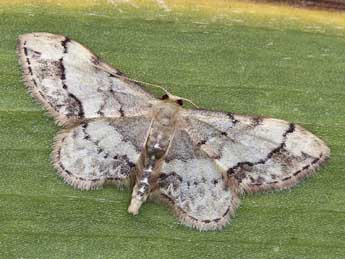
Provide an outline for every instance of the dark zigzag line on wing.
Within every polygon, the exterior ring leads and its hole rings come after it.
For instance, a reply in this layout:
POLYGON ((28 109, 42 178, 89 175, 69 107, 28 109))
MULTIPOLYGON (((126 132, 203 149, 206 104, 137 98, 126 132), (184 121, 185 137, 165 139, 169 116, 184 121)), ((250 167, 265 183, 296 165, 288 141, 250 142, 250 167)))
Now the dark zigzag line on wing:
MULTIPOLYGON (((168 177, 172 176, 176 177, 181 183, 183 180, 183 178, 174 171, 167 173, 161 172, 160 176, 159 177, 160 183, 163 183, 168 177)), ((220 180, 224 180, 223 174, 221 177, 217 178, 213 178, 210 182, 215 186, 219 183, 220 180)), ((190 181, 186 181, 188 188, 191 186, 191 182, 190 181)), ((202 183, 206 183, 206 180, 203 176, 201 180, 202 183)), ((199 182, 195 181, 192 184, 197 187, 198 183, 199 182)))
MULTIPOLYGON (((188 213, 180 207, 176 205, 176 203, 174 199, 173 199, 169 196, 165 194, 161 193, 161 197, 166 200, 174 206, 175 206, 176 211, 177 210, 185 216, 192 220, 193 221, 198 222, 202 222, 206 224, 208 224, 214 222, 216 223, 220 221, 221 219, 221 218, 217 218, 210 220, 200 220, 192 216, 188 215, 188 213)), ((231 204, 230 206, 228 206, 226 210, 223 214, 222 217, 223 218, 227 216, 229 213, 231 208, 231 204)))
MULTIPOLYGON (((60 67, 61 71, 61 74, 62 88, 67 91, 69 97, 75 100, 79 107, 79 111, 78 116, 83 117, 84 117, 84 111, 83 106, 80 100, 73 94, 68 91, 68 85, 65 83, 66 77, 65 67, 63 62, 63 58, 62 56, 59 60, 60 67)), ((65 38, 62 42, 61 40, 61 44, 63 48, 64 49, 63 54, 67 54, 68 53, 68 49, 67 45, 70 41, 71 40, 67 37, 65 37, 65 38)))
MULTIPOLYGON (((111 78, 116 76, 109 74, 108 79, 109 79, 110 87, 109 91, 111 96, 120 104, 120 107, 118 111, 120 113, 120 117, 125 117, 125 114, 123 108, 124 104, 123 104, 115 93, 113 89, 114 85, 113 80, 111 78)), ((103 113, 102 111, 105 105, 105 100, 99 109, 99 111, 97 113, 101 115, 103 113)))
POLYGON ((27 47, 25 47, 27 43, 27 42, 26 40, 23 44, 23 48, 24 54, 26 58, 27 66, 29 72, 31 76, 33 76, 32 67, 31 69, 31 64, 30 60, 28 56, 28 51, 27 47))
MULTIPOLYGON (((88 181, 95 182, 103 180, 101 178, 87 179, 82 177, 78 177, 73 174, 73 173, 66 169, 64 165, 62 163, 60 158, 61 156, 61 146, 57 154, 58 164, 61 170, 65 172, 65 173, 71 177, 73 177, 78 180, 83 181, 88 181)), ((110 180, 123 180, 122 178, 118 177, 108 177, 105 179, 110 180)), ((62 142, 63 144, 63 139, 62 142)))
MULTIPOLYGON (((86 130, 88 126, 88 122, 87 124, 86 122, 82 124, 82 131, 84 135, 85 135, 83 139, 87 140, 91 142, 95 145, 97 149, 97 153, 99 154, 103 152, 106 154, 103 156, 105 159, 109 157, 110 154, 109 153, 104 151, 104 149, 99 146, 99 141, 92 140, 90 136, 86 131, 86 130)), ((135 167, 135 163, 131 162, 129 159, 127 155, 122 155, 121 158, 127 162, 127 163, 130 167, 131 168, 135 167)), ((116 160, 120 158, 116 155, 112 158, 116 160)), ((123 140, 122 140, 122 141, 126 142, 123 140)))
MULTIPOLYGON (((291 175, 286 177, 280 180, 283 181, 281 182, 287 181, 293 178, 293 177, 297 177, 300 174, 311 168, 316 164, 319 163, 323 156, 323 153, 322 153, 318 156, 320 157, 315 158, 311 163, 306 165, 299 170, 298 170, 291 175)), ((268 182, 267 185, 270 185, 279 183, 279 181, 271 181, 273 182, 268 182)), ((250 185, 255 186, 260 186, 264 184, 262 183, 253 183, 250 185)))
MULTIPOLYGON (((167 179, 168 177, 172 176, 176 178, 177 178, 181 185, 182 181, 183 183, 183 178, 178 174, 175 172, 173 171, 167 174, 162 172, 159 178, 159 184, 162 189, 164 185, 162 185, 167 179)), ((188 214, 186 211, 181 208, 176 206, 176 204, 174 200, 172 198, 165 194, 161 193, 162 196, 177 207, 178 209, 178 210, 182 212, 187 216, 194 221, 200 221, 198 219, 189 215, 188 214)), ((222 219, 220 218, 214 218, 216 219, 208 220, 201 220, 201 223, 202 222, 207 224, 213 222, 218 222, 222 219)), ((223 176, 217 180, 215 177, 211 182, 212 184, 216 185, 218 184, 218 180, 223 179, 224 179, 223 176)), ((223 213, 222 217, 225 217, 230 211, 230 205, 224 213, 223 213)), ((190 182, 187 181, 187 182, 188 190, 190 186, 190 182)), ((199 184, 196 182, 194 182, 194 185, 196 186, 199 184)))
MULTIPOLYGON (((109 93, 110 94, 106 93, 106 97, 105 95, 103 102, 96 113, 103 117, 105 116, 103 110, 106 104, 107 99, 110 95, 111 96, 120 104, 120 107, 118 111, 120 115, 120 117, 125 117, 125 114, 123 108, 124 105, 123 105, 118 97, 117 97, 113 88, 114 87, 112 78, 120 78, 121 75, 123 75, 123 73, 119 71, 116 72, 118 72, 116 75, 108 73, 108 81, 110 84, 110 88, 108 89, 109 93)), ((93 56, 91 57, 91 61, 95 66, 96 71, 97 69, 97 65, 99 65, 101 61, 99 59, 97 56, 93 56)))
POLYGON ((66 37, 65 38, 61 43, 62 47, 64 48, 64 52, 62 53, 67 53, 68 52, 67 43, 69 43, 71 41, 70 38, 66 37))
POLYGON ((234 114, 230 112, 227 112, 226 114, 231 120, 234 125, 232 126, 235 126, 239 121, 240 120, 235 119, 234 114))
MULTIPOLYGON (((23 49, 25 57, 26 57, 27 67, 28 70, 30 75, 31 75, 31 80, 33 84, 37 89, 38 87, 36 80, 34 79, 34 75, 31 67, 31 63, 29 58, 28 55, 28 50, 26 46, 27 42, 26 40, 23 44, 23 49)), ((47 102, 57 113, 59 112, 57 108, 45 97, 41 90, 37 90, 37 91, 41 98, 47 102)), ((41 54, 42 53, 32 50, 33 52, 37 54, 41 54)))
POLYGON ((245 165, 252 167, 259 164, 263 164, 267 162, 268 160, 272 158, 273 155, 280 152, 285 146, 287 135, 293 133, 295 129, 295 125, 293 123, 289 123, 289 128, 284 132, 283 137, 284 138, 282 143, 270 152, 267 155, 264 159, 260 159, 259 161, 255 162, 250 162, 248 161, 244 162, 240 162, 236 164, 236 165, 228 169, 227 173, 229 176, 236 175, 236 174, 235 170, 245 165))

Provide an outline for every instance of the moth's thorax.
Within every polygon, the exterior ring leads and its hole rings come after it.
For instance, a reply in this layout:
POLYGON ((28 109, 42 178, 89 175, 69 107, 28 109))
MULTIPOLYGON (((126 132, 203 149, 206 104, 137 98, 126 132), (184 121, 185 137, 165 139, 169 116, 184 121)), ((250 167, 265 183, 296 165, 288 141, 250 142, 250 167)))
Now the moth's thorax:
POLYGON ((181 108, 178 104, 175 103, 168 100, 164 100, 159 102, 153 106, 153 119, 163 126, 169 127, 174 125, 176 121, 176 119, 181 108))
POLYGON ((177 104, 167 101, 161 101, 154 106, 153 111, 153 119, 150 130, 148 138, 146 144, 146 155, 148 159, 146 161, 149 163, 153 163, 153 160, 158 160, 162 158, 166 152, 173 135, 175 128, 175 126, 180 108, 177 104))

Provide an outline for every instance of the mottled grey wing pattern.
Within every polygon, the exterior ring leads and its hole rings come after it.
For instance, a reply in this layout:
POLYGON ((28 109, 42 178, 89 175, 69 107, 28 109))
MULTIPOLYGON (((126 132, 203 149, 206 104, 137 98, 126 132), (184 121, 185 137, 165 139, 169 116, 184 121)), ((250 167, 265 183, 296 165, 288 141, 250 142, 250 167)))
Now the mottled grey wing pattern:
POLYGON ((235 115, 231 113, 216 112, 200 110, 187 110, 183 116, 185 119, 185 129, 192 137, 193 141, 217 163, 226 173, 229 179, 234 179, 239 183, 242 190, 249 192, 253 192, 274 189, 281 189, 288 188, 298 183, 301 179, 310 174, 328 158, 330 151, 323 141, 301 127, 292 123, 276 119, 255 117, 235 115))
POLYGON ((186 131, 177 129, 162 167, 159 183, 160 193, 160 198, 172 206, 178 218, 186 225, 202 230, 213 230, 222 228, 229 220, 229 218, 236 208, 239 200, 235 191, 229 188, 222 173, 213 161, 197 146, 193 142, 193 141, 186 131))
POLYGON ((54 151, 54 164, 60 174, 66 182, 79 189, 93 189, 101 186, 109 181, 124 184, 128 184, 130 174, 135 171, 136 164, 139 158, 146 139, 147 133, 152 119, 142 116, 137 117, 108 119, 100 118, 85 122, 80 125, 62 132, 58 135, 54 151))
POLYGON ((102 62, 99 58, 82 45, 64 36, 47 33, 32 33, 19 36, 17 47, 17 51, 24 70, 24 79, 31 92, 48 110, 56 119, 59 123, 67 123, 73 120, 85 118, 134 116, 142 114, 148 111, 151 106, 150 102, 154 99, 150 94, 146 92, 137 84, 132 82, 119 71, 102 62))

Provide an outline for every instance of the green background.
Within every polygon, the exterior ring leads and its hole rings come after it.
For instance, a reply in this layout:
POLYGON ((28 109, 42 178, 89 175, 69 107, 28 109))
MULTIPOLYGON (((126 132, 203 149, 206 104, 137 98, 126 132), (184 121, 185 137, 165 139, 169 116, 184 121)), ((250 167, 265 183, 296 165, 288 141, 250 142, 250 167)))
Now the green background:
POLYGON ((345 46, 344 37, 329 30, 309 32, 297 24, 284 26, 284 22, 276 26, 241 15, 241 21, 228 19, 214 21, 205 14, 174 12, 166 13, 161 10, 123 8, 121 12, 111 7, 73 10, 46 6, 0 6, 0 258, 345 258, 345 205, 344 170, 345 46), (64 183, 56 174, 50 162, 50 154, 54 136, 59 129, 39 105, 32 100, 25 89, 15 53, 16 38, 20 34, 35 31, 44 31, 66 35, 86 45, 106 61, 135 79, 162 85, 174 94, 192 99, 202 108, 268 116, 296 122, 313 132, 328 143, 332 151, 330 161, 320 172, 289 191, 244 196, 232 222, 219 232, 199 232, 180 225, 167 208, 156 203, 146 203, 137 218, 126 213, 131 192, 110 187, 100 190, 87 192, 75 190, 64 183))

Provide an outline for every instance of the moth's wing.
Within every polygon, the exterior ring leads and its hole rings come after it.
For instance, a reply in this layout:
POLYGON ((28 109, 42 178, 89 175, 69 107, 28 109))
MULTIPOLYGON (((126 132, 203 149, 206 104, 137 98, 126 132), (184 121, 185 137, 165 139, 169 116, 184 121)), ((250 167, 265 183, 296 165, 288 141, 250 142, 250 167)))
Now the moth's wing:
POLYGON ((242 190, 249 192, 277 189, 285 189, 293 186, 309 175, 323 163, 330 156, 330 151, 324 142, 314 135, 298 125, 281 120, 265 118, 235 115, 231 113, 214 112, 203 110, 186 110, 183 116, 186 121, 185 126, 187 131, 193 136, 193 140, 204 151, 214 158, 217 164, 226 171, 229 178, 237 180, 242 190))
POLYGON ((113 182, 128 185, 129 176, 136 170, 136 164, 140 156, 140 154, 146 140, 147 133, 151 123, 150 118, 139 116, 140 117, 116 118, 112 119, 98 118, 62 132, 58 135, 53 153, 54 159, 54 164, 60 174, 66 182, 79 189, 93 189, 101 186, 108 182, 113 182))
POLYGON ((18 40, 17 49, 19 59, 24 71, 24 79, 31 92, 60 123, 67 123, 71 121, 86 118, 109 117, 137 116, 144 113, 150 109, 150 103, 154 98, 148 93, 143 90, 138 84, 131 81, 119 71, 102 62, 99 58, 79 43, 64 36, 47 33, 32 33, 21 35, 18 40))
POLYGON ((225 179, 222 173, 213 161, 193 143, 191 138, 185 130, 176 130, 174 137, 162 166, 159 182, 160 199, 170 205, 174 210, 180 221, 186 225, 201 230, 210 230, 221 229, 229 220, 230 215, 233 214, 239 202, 237 194, 225 183, 225 179))

